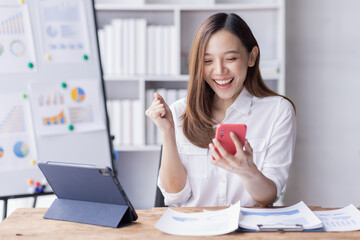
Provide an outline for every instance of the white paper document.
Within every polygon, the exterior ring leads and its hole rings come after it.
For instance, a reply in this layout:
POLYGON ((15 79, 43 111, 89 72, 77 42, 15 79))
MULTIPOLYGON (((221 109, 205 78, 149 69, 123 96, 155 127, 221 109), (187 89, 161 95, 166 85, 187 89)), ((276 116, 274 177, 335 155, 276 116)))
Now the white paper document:
POLYGON ((341 209, 325 211, 314 211, 314 212, 322 222, 324 226, 325 231, 353 231, 360 230, 360 211, 352 204, 348 206, 341 209))
POLYGON ((155 225, 156 228, 163 232, 174 235, 191 236, 204 236, 219 235, 228 233, 234 231, 238 228, 238 224, 240 208, 240 202, 239 202, 228 208, 222 210, 216 211, 206 211, 195 213, 187 213, 179 212, 169 208, 167 210, 155 225))
POLYGON ((317 217, 302 201, 292 206, 281 208, 258 209, 254 208, 241 208, 239 219, 239 227, 243 228, 257 231, 261 230, 259 226, 270 229, 284 229, 288 228, 291 229, 295 229, 298 225, 303 229, 312 229, 321 228, 322 224, 318 217, 317 217))

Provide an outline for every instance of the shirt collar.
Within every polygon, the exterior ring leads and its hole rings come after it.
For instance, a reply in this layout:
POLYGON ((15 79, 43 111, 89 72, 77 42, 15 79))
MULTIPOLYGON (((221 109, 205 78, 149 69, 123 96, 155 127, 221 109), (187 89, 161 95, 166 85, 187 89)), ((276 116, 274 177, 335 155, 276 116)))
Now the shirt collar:
POLYGON ((236 110, 245 114, 249 114, 253 96, 252 94, 248 92, 248 90, 244 87, 234 102, 229 108, 228 110, 232 109, 236 109, 236 110))

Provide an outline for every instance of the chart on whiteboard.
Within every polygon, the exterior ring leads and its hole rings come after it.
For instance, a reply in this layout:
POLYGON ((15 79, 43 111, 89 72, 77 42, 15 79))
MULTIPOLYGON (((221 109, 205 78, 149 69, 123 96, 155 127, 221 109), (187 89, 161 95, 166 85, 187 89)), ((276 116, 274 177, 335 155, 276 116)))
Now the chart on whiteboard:
POLYGON ((34 48, 32 34, 30 26, 30 22, 28 14, 28 10, 26 5, 2 6, 0 5, 0 73, 12 73, 27 72, 36 70, 36 64, 34 52, 34 48))
POLYGON ((71 133, 68 131, 81 132, 86 132, 104 130, 106 126, 103 118, 101 118, 99 100, 100 96, 97 90, 99 87, 99 83, 95 81, 70 80, 62 83, 34 83, 30 85, 30 99, 36 133, 42 135, 66 134, 71 133))
POLYGON ((40 19, 43 43, 42 50, 43 48, 43 53, 51 58, 50 63, 79 62, 83 61, 84 55, 89 56, 89 36, 83 0, 74 0, 52 1, 40 0, 40 19))
POLYGON ((0 116, 0 172, 10 171, 14 169, 24 169, 33 167, 33 160, 36 159, 35 147, 33 144, 31 132, 29 131, 30 121, 29 116, 27 112, 26 101, 22 96, 21 93, 13 93, 9 94, 0 94, 0 116))

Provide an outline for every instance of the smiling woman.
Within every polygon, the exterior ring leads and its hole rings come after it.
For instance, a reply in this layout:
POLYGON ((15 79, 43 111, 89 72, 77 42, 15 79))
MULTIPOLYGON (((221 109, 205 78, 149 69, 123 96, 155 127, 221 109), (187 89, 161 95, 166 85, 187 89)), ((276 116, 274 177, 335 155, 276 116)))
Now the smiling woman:
POLYGON ((195 36, 190 54, 189 63, 190 77, 188 85, 188 97, 174 103, 169 107, 159 94, 155 92, 153 104, 146 111, 147 116, 151 118, 160 130, 163 142, 163 149, 158 184, 165 198, 165 204, 176 206, 228 206, 240 201, 242 206, 265 206, 273 203, 280 195, 287 181, 289 168, 292 161, 296 135, 295 112, 294 106, 290 100, 274 92, 267 87, 262 79, 259 69, 260 50, 256 40, 247 24, 236 14, 217 13, 209 17, 200 27, 195 36), (229 154, 221 144, 214 138, 215 128, 219 123, 230 124, 247 124, 247 135, 244 146, 235 134, 229 134, 236 148, 235 155, 229 154))
POLYGON ((238 37, 227 30, 221 30, 215 33, 214 33, 207 44, 204 61, 204 70, 203 72, 204 78, 207 83, 215 93, 213 100, 212 118, 219 122, 220 122, 224 119, 226 110, 235 100, 243 88, 248 67, 253 67, 258 53, 258 49, 255 45, 249 54, 238 37))

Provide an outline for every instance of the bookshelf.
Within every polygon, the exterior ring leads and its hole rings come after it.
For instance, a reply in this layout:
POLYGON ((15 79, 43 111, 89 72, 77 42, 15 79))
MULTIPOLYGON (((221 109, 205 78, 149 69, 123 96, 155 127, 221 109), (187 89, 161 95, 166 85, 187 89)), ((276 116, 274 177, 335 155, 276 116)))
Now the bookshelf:
MULTIPOLYGON (((144 112, 147 106, 146 99, 146 91, 151 88, 181 88, 186 89, 187 73, 186 59, 196 30, 204 19, 214 13, 222 11, 229 12, 235 12, 245 19, 252 29, 259 43, 261 52, 261 70, 266 83, 273 89, 280 93, 285 95, 285 65, 284 58, 285 54, 284 37, 284 0, 245 0, 237 1, 233 0, 197 1, 194 5, 192 1, 182 0, 160 0, 124 1, 98 0, 95 5, 99 29, 105 29, 108 25, 113 25, 114 19, 132 20, 137 19, 145 19, 147 27, 152 26, 170 26, 174 27, 172 48, 174 53, 171 71, 166 72, 146 71, 140 73, 130 72, 119 73, 115 70, 107 70, 107 60, 103 61, 108 99, 112 100, 131 99, 140 101, 141 107, 138 111, 144 112)), ((141 141, 135 144, 140 148, 149 145, 146 139, 146 117, 143 113, 136 125, 142 125, 141 141)), ((145 50, 146 54, 141 55, 148 60, 139 64, 145 64, 145 68, 152 63, 148 58, 149 50, 145 50)), ((122 151, 128 150, 124 144, 116 144, 115 149, 122 151)), ((133 55, 126 59, 136 65, 133 55)), ((134 143, 129 143, 129 149, 133 149, 134 143)), ((110 51, 116 48, 114 42, 110 51)), ((140 59, 139 55, 135 53, 135 58, 140 59)), ((145 40, 152 41, 142 36, 145 40)), ((162 62, 160 67, 166 63, 162 62)), ((123 67, 129 68, 129 65, 123 67)))
MULTIPOLYGON (((114 141, 114 149, 119 153, 119 159, 128 159, 132 161, 137 161, 145 155, 158 161, 160 148, 160 142, 149 140, 148 134, 153 134, 153 130, 149 131, 149 124, 144 113, 148 105, 149 93, 155 90, 163 91, 165 89, 177 90, 186 89, 188 77, 187 58, 195 32, 202 22, 209 16, 217 12, 235 12, 248 23, 259 43, 261 55, 260 66, 263 78, 270 88, 281 94, 285 94, 285 0, 145 0, 95 0, 95 6, 99 32, 100 50, 102 54, 102 58, 106 91, 109 102, 116 101, 138 101, 138 113, 134 123, 137 127, 136 134, 141 136, 136 142, 114 141), (119 51, 119 47, 115 44, 104 41, 104 36, 111 36, 119 41, 113 34, 103 33, 119 19, 126 25, 130 21, 136 21, 133 25, 138 26, 136 20, 143 19, 146 23, 146 28, 131 30, 129 35, 133 36, 135 40, 123 39, 119 42, 129 43, 119 51), (159 26, 163 29, 155 31, 162 31, 162 37, 154 38, 151 34, 149 28, 155 28, 159 26), (107 53, 122 52, 127 56, 122 56, 122 60, 115 56, 109 58, 107 53), (114 69, 112 65, 114 58, 117 65, 124 64, 123 68, 130 68, 125 70, 114 69), (155 52, 166 61, 160 61, 151 57, 155 52), (166 56, 163 49, 170 49, 170 56, 166 56), (160 49, 155 43, 162 40, 160 49), (141 71, 136 70, 138 65, 143 65, 141 71), (129 42, 133 42, 142 47, 133 46, 129 42), (146 49, 140 53, 133 49, 146 49), (141 36, 142 42, 135 36, 141 36), (104 47, 104 42, 111 47, 104 47), (129 52, 134 51, 132 57, 129 52), (134 64, 136 67, 125 64, 134 64)), ((127 133, 123 130, 123 134, 119 133, 113 135, 123 135, 127 133)), ((114 117, 110 116, 110 125, 112 121, 114 117)), ((177 96, 184 94, 178 92, 177 96)))

